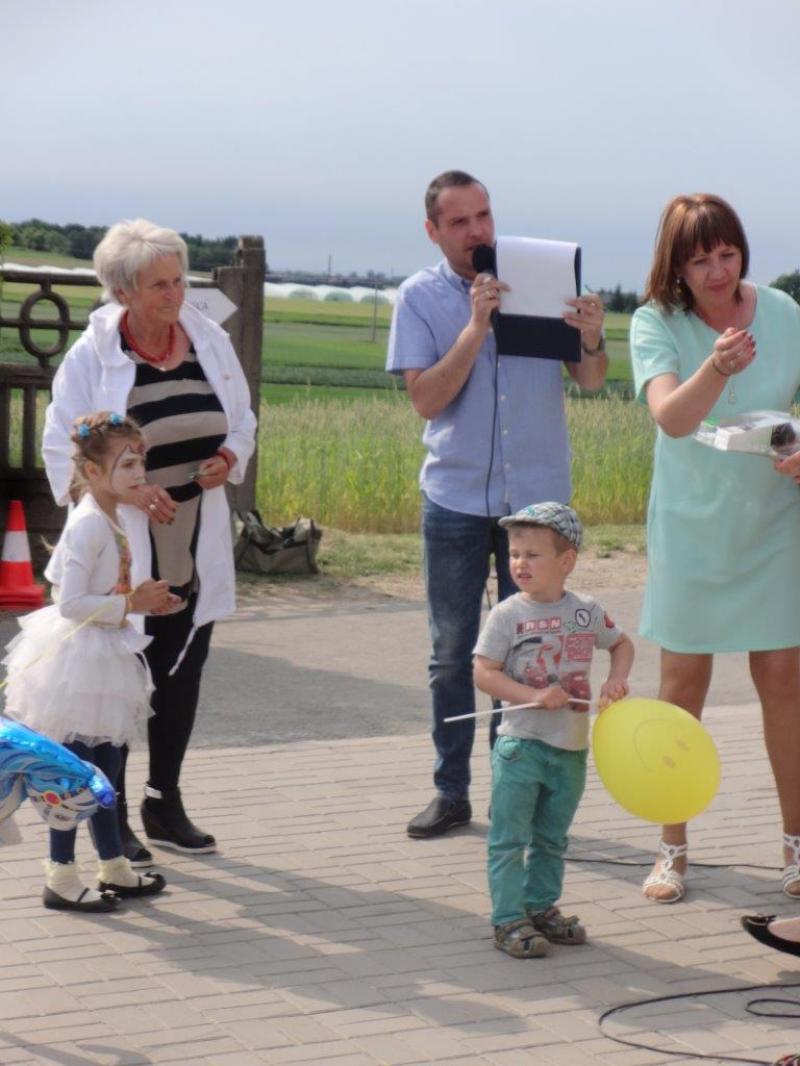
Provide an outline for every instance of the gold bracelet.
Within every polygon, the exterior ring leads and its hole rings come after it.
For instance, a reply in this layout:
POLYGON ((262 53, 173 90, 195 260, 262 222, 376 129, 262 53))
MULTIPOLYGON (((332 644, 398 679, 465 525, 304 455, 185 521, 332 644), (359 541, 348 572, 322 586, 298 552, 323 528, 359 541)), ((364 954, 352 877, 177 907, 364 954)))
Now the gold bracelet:
POLYGON ((133 613, 132 602, 132 598, 134 594, 133 590, 125 594, 126 610, 126 614, 133 613))

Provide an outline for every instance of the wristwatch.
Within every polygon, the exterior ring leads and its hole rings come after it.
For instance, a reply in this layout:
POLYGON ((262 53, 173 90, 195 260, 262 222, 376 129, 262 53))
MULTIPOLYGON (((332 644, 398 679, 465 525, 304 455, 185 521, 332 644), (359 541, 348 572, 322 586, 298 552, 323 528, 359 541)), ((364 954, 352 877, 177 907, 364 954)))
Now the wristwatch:
POLYGON ((590 356, 599 355, 605 351, 605 335, 601 333, 600 338, 597 344, 594 348, 588 348, 582 340, 581 347, 583 353, 590 356))

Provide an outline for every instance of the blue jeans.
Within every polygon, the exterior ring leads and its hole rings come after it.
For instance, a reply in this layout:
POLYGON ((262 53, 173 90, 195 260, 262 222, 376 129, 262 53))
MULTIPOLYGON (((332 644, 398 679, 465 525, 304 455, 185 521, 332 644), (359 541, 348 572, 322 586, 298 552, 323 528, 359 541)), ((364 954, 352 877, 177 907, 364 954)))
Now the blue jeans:
POLYGON ((452 511, 435 504, 423 494, 422 523, 424 562, 432 652, 429 669, 433 714, 433 738, 436 751, 434 783, 438 791, 452 801, 467 797, 470 783, 470 760, 475 730, 475 719, 449 724, 444 724, 444 718, 476 711, 471 654, 479 636, 482 600, 493 554, 498 578, 498 598, 502 600, 517 590, 509 574, 507 534, 496 518, 470 515, 452 511))
MULTIPOLYGON (((89 829, 96 850, 100 859, 111 859, 123 854, 115 805, 110 808, 99 807, 89 820, 89 829)), ((63 746, 85 761, 93 764, 105 774, 112 786, 116 788, 120 765, 122 749, 109 743, 105 743, 92 747, 76 741, 63 746)), ((50 857, 52 861, 60 863, 74 862, 77 828, 69 830, 50 830, 50 857)))
POLYGON ((525 916, 527 911, 538 913, 555 904, 561 896, 567 835, 585 786, 587 750, 571 751, 556 748, 539 740, 499 736, 492 753, 492 818, 488 841, 488 873, 492 907, 492 925, 502 925, 525 916))

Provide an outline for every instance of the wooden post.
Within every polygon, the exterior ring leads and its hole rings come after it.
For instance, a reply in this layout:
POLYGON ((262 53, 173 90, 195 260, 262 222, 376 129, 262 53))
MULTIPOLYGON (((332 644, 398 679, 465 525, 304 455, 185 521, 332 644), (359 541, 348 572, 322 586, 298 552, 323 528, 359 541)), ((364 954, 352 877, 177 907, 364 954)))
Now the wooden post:
MULTIPOLYGON (((241 236, 233 259, 235 265, 215 268, 214 282, 239 308, 224 324, 239 358, 249 385, 252 408, 258 418, 260 406, 260 395, 263 328, 264 288, 266 262, 263 238, 259 236, 241 236)), ((229 487, 229 499, 232 508, 241 511, 254 509, 258 449, 256 448, 243 484, 229 487)))

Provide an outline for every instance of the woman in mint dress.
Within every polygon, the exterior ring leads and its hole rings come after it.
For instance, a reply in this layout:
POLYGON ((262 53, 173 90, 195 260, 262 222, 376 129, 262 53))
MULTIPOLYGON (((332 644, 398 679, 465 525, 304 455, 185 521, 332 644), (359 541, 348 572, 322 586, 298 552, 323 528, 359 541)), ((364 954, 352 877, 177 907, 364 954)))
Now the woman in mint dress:
MULTIPOLYGON (((692 432, 706 417, 720 421, 752 409, 788 410, 800 385, 800 307, 783 292, 745 282, 750 250, 734 209, 718 197, 704 194, 673 198, 662 215, 644 306, 634 314, 631 327, 631 348, 637 396, 648 405, 658 428, 647 525, 649 570, 641 627, 642 634, 662 647, 660 697, 701 716, 716 652, 749 651, 751 675, 762 705, 765 738, 780 801, 784 834, 784 892, 800 897, 800 791, 795 780, 800 757, 800 493, 800 455, 773 464, 762 456, 724 453, 693 440, 692 432)), ((664 826, 657 865, 642 887, 646 896, 661 903, 682 899, 687 862, 686 825, 664 826)))

